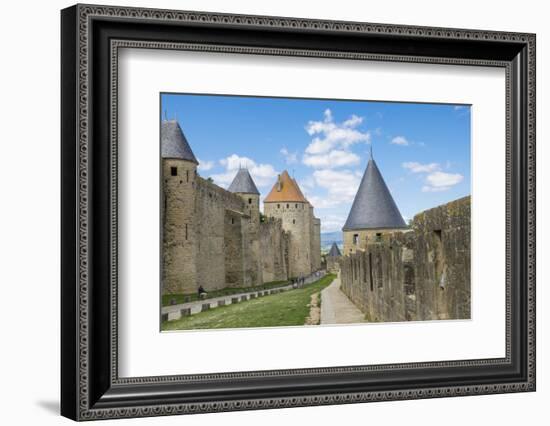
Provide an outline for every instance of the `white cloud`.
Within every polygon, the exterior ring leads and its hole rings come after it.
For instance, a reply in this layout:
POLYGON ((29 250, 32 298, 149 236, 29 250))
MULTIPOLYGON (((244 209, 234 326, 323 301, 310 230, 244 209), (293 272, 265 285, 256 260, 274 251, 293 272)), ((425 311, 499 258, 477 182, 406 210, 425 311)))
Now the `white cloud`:
POLYGON ((413 173, 429 173, 434 172, 438 170, 440 170, 440 165, 437 163, 422 164, 417 162, 404 162, 403 164, 402 162, 402 167, 409 170, 413 173))
POLYGON ((302 190, 306 190, 313 189, 315 186, 315 181, 313 177, 314 176, 309 175, 311 176, 307 176, 299 181, 299 185, 302 190))
POLYGON ((335 148, 346 149, 354 144, 362 142, 370 143, 370 133, 359 131, 356 127, 362 123, 363 118, 353 115, 342 123, 335 123, 330 108, 324 111, 324 121, 309 121, 306 127, 307 133, 311 136, 315 136, 306 149, 306 153, 311 155, 324 154, 335 148))
POLYGON ((397 136, 393 138, 390 143, 393 144, 403 146, 407 146, 410 144, 408 140, 405 137, 401 136, 397 136))
POLYGON ((341 171, 337 171, 329 169, 317 170, 313 173, 313 177, 317 186, 326 190, 327 194, 324 196, 310 196, 309 200, 315 208, 328 208, 340 205, 342 203, 346 203, 351 202, 354 198, 360 182, 360 178, 357 174, 347 170, 341 171))
MULTIPOLYGON (((409 170, 413 173, 426 173, 425 184, 422 188, 422 192, 439 192, 448 190, 453 186, 463 181, 464 176, 458 173, 450 173, 442 172, 440 164, 436 163, 423 164, 416 162, 407 162, 402 163, 402 167, 409 170)), ((448 160, 445 165, 447 169, 451 167, 451 164, 448 160)))
POLYGON ((294 153, 289 152, 287 148, 285 147, 283 147, 280 151, 280 152, 284 157, 287 164, 293 164, 297 162, 298 161, 297 156, 298 158, 297 152, 292 152, 294 153))
POLYGON ((322 168, 333 168, 356 165, 360 163, 360 157, 350 151, 352 145, 359 143, 370 143, 370 133, 361 131, 357 127, 363 123, 363 118, 354 114, 340 124, 335 122, 331 111, 328 109, 324 111, 324 119, 321 121, 309 121, 305 128, 308 134, 314 137, 306 148, 302 160, 303 164, 317 169, 322 168))
POLYGON ((199 171, 206 171, 211 170, 214 166, 214 161, 204 161, 199 158, 197 159, 199 163, 198 168, 199 171))
POLYGON ((426 177, 426 181, 427 185, 423 186, 422 189, 423 192, 438 192, 445 191, 449 189, 453 186, 461 182, 464 178, 461 174, 455 173, 448 173, 437 171, 430 174, 426 177))
POLYGON ((273 184, 278 174, 277 172, 271 164, 259 164, 247 157, 242 157, 236 154, 232 154, 232 155, 223 159, 219 160, 220 164, 225 167, 225 172, 218 174, 214 174, 210 176, 217 185, 227 188, 234 178, 239 168, 243 167, 248 169, 255 183, 259 187, 264 187, 273 184))
POLYGON ((325 154, 313 155, 305 154, 302 161, 306 165, 315 168, 332 168, 344 166, 356 165, 360 163, 360 157, 354 153, 342 150, 333 150, 325 154))
POLYGON ((344 121, 343 124, 344 127, 354 128, 363 122, 363 117, 360 117, 354 114, 349 118, 349 119, 344 121))
POLYGON ((346 217, 339 216, 335 215, 328 215, 321 218, 321 232, 329 232, 340 231, 345 223, 346 217))

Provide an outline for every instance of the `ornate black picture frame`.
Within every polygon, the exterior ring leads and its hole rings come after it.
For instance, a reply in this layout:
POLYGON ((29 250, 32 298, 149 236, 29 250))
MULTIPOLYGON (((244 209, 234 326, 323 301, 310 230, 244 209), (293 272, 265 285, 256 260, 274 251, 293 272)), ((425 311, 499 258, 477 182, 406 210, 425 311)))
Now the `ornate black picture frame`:
POLYGON ((269 17, 83 5, 76 5, 61 12, 62 84, 61 156, 62 164, 62 267, 61 300, 62 339, 61 414, 75 420, 84 420, 240 410, 529 391, 535 391, 535 35, 515 33, 269 17), (176 376, 118 378, 117 328, 117 52, 120 47, 171 49, 385 61, 501 67, 506 70, 506 338, 505 358, 421 363, 353 366, 328 366, 324 368, 176 376))

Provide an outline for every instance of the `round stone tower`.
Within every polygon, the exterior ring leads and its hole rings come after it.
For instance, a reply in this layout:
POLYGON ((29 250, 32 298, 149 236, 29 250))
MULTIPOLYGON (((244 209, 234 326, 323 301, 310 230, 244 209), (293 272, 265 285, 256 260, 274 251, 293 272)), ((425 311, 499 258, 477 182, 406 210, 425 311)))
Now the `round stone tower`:
POLYGON ((344 256, 354 253, 358 250, 365 250, 368 242, 375 242, 380 239, 383 233, 401 231, 407 227, 374 159, 371 155, 345 224, 343 228, 344 238, 344 256))
POLYGON ((195 229, 195 181, 198 162, 193 153, 177 121, 173 120, 164 120, 161 124, 161 148, 163 189, 161 194, 162 246, 162 294, 193 293, 197 290, 195 229))
POLYGON ((307 275, 312 272, 311 249, 312 251, 311 234, 312 232, 310 204, 304 196, 295 180, 289 176, 286 170, 279 175, 277 181, 264 201, 264 212, 266 216, 280 219, 284 230, 290 233, 289 276, 294 278, 307 275))
POLYGON ((259 212, 259 200, 260 194, 247 168, 240 168, 232 182, 228 188, 228 191, 235 193, 243 199, 244 205, 244 213, 250 216, 252 224, 256 229, 258 231, 260 219, 259 212))
POLYGON ((227 190, 236 194, 243 200, 245 219, 247 224, 246 229, 247 233, 244 246, 244 262, 249 265, 248 270, 249 272, 251 285, 255 285, 263 283, 260 247, 260 221, 259 200, 260 194, 247 168, 240 168, 227 190))

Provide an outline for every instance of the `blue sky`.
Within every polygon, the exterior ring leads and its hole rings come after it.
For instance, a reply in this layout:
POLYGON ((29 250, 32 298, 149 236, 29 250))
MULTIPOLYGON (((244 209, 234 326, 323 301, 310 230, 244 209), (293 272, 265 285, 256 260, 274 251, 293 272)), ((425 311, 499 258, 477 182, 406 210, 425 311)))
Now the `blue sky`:
POLYGON ((170 119, 177 118, 199 162, 199 174, 204 177, 212 177, 219 186, 228 187, 239 166, 247 167, 255 180, 263 200, 276 180, 277 174, 286 169, 296 178, 304 193, 315 209, 316 216, 320 218, 323 232, 340 230, 346 219, 368 160, 371 144, 374 158, 403 216, 407 221, 421 211, 470 194, 470 106, 457 105, 277 98, 171 94, 161 94, 161 115, 170 119))

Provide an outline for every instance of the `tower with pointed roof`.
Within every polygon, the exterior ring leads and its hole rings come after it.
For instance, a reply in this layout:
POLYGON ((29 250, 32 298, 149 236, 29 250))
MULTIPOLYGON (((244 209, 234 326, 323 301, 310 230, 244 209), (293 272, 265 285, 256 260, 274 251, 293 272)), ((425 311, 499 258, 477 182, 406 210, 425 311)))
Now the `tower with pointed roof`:
POLYGON ((248 169, 240 167, 228 188, 228 191, 234 193, 242 199, 244 207, 245 235, 244 234, 245 242, 243 246, 244 253, 243 260, 247 265, 249 272, 252 275, 251 282, 258 283, 262 281, 262 269, 260 247, 260 217, 259 202, 260 194, 248 169))
POLYGON ((296 181, 285 171, 278 176, 276 182, 268 195, 264 200, 264 212, 266 216, 280 219, 284 230, 288 232, 290 236, 289 273, 292 278, 307 275, 320 267, 320 238, 315 235, 320 228, 316 219, 313 215, 313 208, 303 194, 296 181))
POLYGON ((229 191, 238 195, 242 198, 245 205, 245 211, 259 222, 259 200, 260 194, 247 168, 240 168, 228 188, 229 191))
POLYGON ((336 272, 337 273, 340 269, 339 260, 341 257, 341 253, 339 248, 335 241, 333 243, 329 251, 326 256, 326 260, 327 270, 332 272, 336 272))
POLYGON ((162 246, 162 294, 168 296, 182 295, 186 297, 196 294, 201 287, 208 292, 230 287, 239 288, 255 286, 267 282, 286 280, 291 277, 303 276, 320 268, 320 222, 313 214, 313 209, 301 191, 296 181, 285 172, 281 175, 272 192, 266 199, 266 215, 272 219, 262 220, 260 212, 260 194, 248 169, 241 167, 227 189, 217 186, 213 179, 201 177, 197 171, 199 164, 177 120, 163 120, 160 124, 162 190, 161 194, 162 246))
POLYGON ((189 200, 194 200, 195 196, 194 186, 198 162, 177 120, 162 120, 161 125, 161 162, 163 181, 161 207, 161 211, 163 222, 162 232, 163 284, 163 293, 194 292, 197 279, 196 257, 197 253, 195 233, 195 210, 189 200))
POLYGON ((327 255, 327 256, 332 257, 340 257, 341 255, 341 253, 336 242, 333 242, 333 243, 327 255))
POLYGON ((370 157, 347 219, 343 228, 344 238, 344 256, 366 248, 368 242, 374 242, 381 238, 383 233, 401 231, 407 228, 402 216, 390 192, 372 155, 372 149, 370 157))

